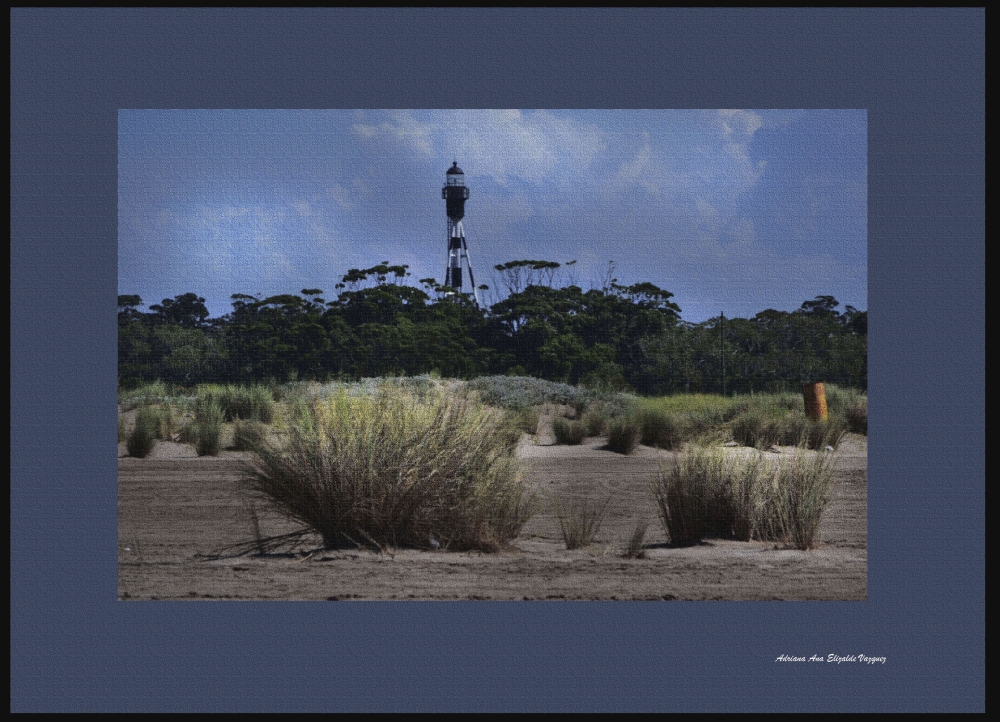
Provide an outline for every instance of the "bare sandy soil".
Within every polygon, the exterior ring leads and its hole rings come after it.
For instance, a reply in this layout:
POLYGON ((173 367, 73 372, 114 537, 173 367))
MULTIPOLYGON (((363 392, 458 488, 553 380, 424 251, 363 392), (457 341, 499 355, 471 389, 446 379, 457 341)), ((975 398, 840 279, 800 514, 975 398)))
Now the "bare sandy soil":
MULTIPOLYGON (((213 552, 254 538, 247 501, 239 486, 244 453, 227 451, 216 457, 197 457, 190 445, 161 442, 146 459, 119 458, 119 598, 123 600, 408 600, 865 600, 867 595, 867 450, 865 437, 848 436, 836 451, 836 479, 832 501, 821 519, 818 547, 808 551, 779 548, 771 543, 712 540, 695 547, 671 548, 648 486, 661 461, 672 462, 673 453, 640 446, 631 457, 605 450, 603 438, 587 439, 582 446, 555 446, 551 436, 543 433, 535 439, 526 436, 520 448, 530 484, 542 500, 585 498, 598 505, 611 498, 595 545, 567 551, 551 503, 545 503, 509 549, 495 554, 402 550, 384 554, 368 551, 323 551, 318 537, 298 550, 282 554, 211 559, 213 552), (638 521, 650 520, 644 559, 626 559, 621 554, 638 521)), ((263 535, 277 535, 298 528, 276 512, 257 509, 263 535)))

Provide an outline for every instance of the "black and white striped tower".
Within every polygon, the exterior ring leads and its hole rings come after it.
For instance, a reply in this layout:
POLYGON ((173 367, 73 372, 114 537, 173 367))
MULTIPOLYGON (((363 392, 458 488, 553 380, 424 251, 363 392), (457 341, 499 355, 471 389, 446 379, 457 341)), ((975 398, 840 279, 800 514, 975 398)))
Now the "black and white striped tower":
POLYGON ((458 293, 472 293, 479 306, 478 292, 474 284, 463 223, 465 202, 469 197, 469 190, 465 185, 464 174, 455 161, 446 172, 446 184, 442 190, 442 196, 446 201, 446 206, 448 233, 448 261, 444 285, 454 289, 458 293), (463 270, 463 265, 468 276, 468 283, 466 286, 463 270))

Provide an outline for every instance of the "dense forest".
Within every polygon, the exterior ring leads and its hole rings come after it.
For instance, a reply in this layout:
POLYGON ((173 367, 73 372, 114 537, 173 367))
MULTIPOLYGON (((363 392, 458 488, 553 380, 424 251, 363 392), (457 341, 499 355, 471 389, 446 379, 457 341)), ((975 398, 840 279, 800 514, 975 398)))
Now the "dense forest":
POLYGON ((327 301, 321 289, 302 289, 300 293, 263 298, 242 294, 232 295, 232 311, 211 319, 203 298, 189 292, 147 307, 138 295, 118 296, 119 384, 125 388, 156 380, 179 384, 339 379, 432 373, 461 378, 500 374, 523 375, 611 390, 632 390, 645 394, 684 392, 742 393, 798 389, 803 382, 820 381, 867 389, 867 313, 848 306, 841 312, 834 296, 817 296, 792 313, 766 309, 750 319, 718 317, 698 324, 684 322, 671 293, 652 284, 619 285, 612 269, 586 292, 577 285, 567 267, 553 262, 526 260, 497 265, 493 291, 484 285, 478 290, 504 296, 483 307, 427 278, 412 286, 406 266, 385 262, 368 269, 350 269, 327 301))

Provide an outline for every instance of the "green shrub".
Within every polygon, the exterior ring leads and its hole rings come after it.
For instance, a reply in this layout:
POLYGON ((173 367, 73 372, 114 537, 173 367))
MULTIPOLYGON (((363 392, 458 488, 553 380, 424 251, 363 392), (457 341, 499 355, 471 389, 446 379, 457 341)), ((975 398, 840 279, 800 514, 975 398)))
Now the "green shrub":
POLYGON ((641 443, 650 446, 671 450, 677 448, 681 442, 681 431, 675 417, 659 409, 653 408, 647 408, 640 411, 639 418, 641 429, 641 443))
POLYGON ((237 420, 233 426, 233 444, 232 448, 237 451, 254 451, 259 448, 263 444, 266 437, 266 429, 265 425, 257 421, 253 421, 237 420))
POLYGON ((776 444, 781 440, 782 428, 782 420, 764 410, 751 408, 734 418, 731 423, 732 439, 741 445, 764 449, 776 444))
POLYGON ((608 422, 608 446, 611 450, 623 454, 631 454, 640 441, 641 431, 639 423, 633 416, 624 416, 613 419, 608 422))
POLYGON ((600 508, 591 507, 587 499, 572 502, 566 507, 560 502, 556 501, 556 514, 567 551, 587 546, 593 543, 602 523, 605 512, 610 501, 610 497, 600 508))
POLYGON ((199 389, 199 399, 208 402, 214 402, 219 406, 223 413, 225 421, 233 421, 239 419, 259 421, 268 424, 272 422, 274 415, 274 396, 268 387, 260 385, 246 386, 233 386, 201 385, 199 389))
POLYGON ((413 393, 384 391, 368 395, 353 395, 342 389, 330 396, 300 403, 287 416, 288 434, 282 439, 261 444, 246 478, 252 490, 320 535, 326 548, 351 546, 428 548, 433 538, 448 549, 497 550, 515 537, 532 512, 515 451, 521 433, 505 411, 480 405, 468 396, 436 392, 421 400, 413 393))
POLYGON ((127 440, 127 449, 129 456, 141 458, 145 457, 153 450, 159 425, 159 413, 151 406, 141 406, 137 414, 135 424, 127 440))
POLYGON ((127 425, 124 418, 120 417, 118 419, 118 443, 122 443, 128 440, 128 430, 127 425))
POLYGON ((602 435, 605 431, 607 423, 607 417, 600 405, 592 405, 587 408, 582 417, 581 421, 585 428, 586 436, 591 437, 602 435))
POLYGON ((577 445, 581 444, 586 434, 586 427, 581 421, 572 421, 558 416, 553 422, 553 430, 557 444, 572 445, 577 445))
POLYGON ((200 401, 196 409, 194 426, 196 438, 195 443, 197 454, 201 456, 209 455, 213 456, 218 455, 221 449, 221 430, 224 416, 222 410, 214 400, 200 401))
POLYGON ((156 431, 156 437, 161 440, 168 441, 172 440, 176 423, 176 419, 173 407, 169 404, 164 404, 154 408, 157 420, 156 431))

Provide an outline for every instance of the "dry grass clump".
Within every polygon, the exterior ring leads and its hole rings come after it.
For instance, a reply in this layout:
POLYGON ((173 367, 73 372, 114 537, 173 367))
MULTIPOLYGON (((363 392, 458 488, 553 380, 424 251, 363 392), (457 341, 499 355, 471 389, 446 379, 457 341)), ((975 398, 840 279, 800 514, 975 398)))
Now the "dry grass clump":
POLYGON ((514 424, 522 431, 529 434, 534 435, 538 432, 538 426, 540 418, 540 409, 536 406, 530 406, 514 412, 514 424))
POLYGON ((785 446, 801 446, 814 450, 823 449, 827 446, 837 447, 846 429, 846 423, 840 415, 831 414, 827 421, 809 421, 803 413, 795 410, 785 411, 771 407, 758 407, 745 411, 732 420, 730 427, 733 440, 742 445, 762 449, 767 449, 774 445, 785 446))
POLYGON ((772 526, 771 536, 796 548, 805 550, 813 547, 821 515, 831 497, 832 485, 832 461, 830 455, 823 453, 805 454, 801 448, 791 459, 780 464, 772 485, 772 494, 768 500, 771 511, 772 526))
POLYGON ((634 416, 628 415, 612 419, 607 423, 608 437, 608 447, 615 452, 623 454, 631 454, 639 443, 641 435, 641 430, 639 422, 634 416))
POLYGON ((532 512, 515 452, 520 433, 506 412, 481 405, 464 394, 430 393, 422 400, 410 393, 375 390, 371 395, 353 395, 342 391, 298 405, 287 421, 288 433, 282 441, 260 443, 246 478, 250 487, 288 515, 322 536, 324 547, 367 546, 379 549, 397 547, 429 548, 433 540, 446 548, 496 551, 515 537, 532 512))
POLYGON ((671 450, 679 447, 682 440, 681 429, 675 416, 658 408, 641 408, 638 417, 641 429, 641 443, 650 446, 671 450))
POLYGON ((262 423, 258 421, 247 421, 238 419, 233 425, 233 442, 232 449, 238 451, 254 451, 262 445, 266 437, 266 426, 262 423))
POLYGON ((553 420, 553 431, 557 444, 568 445, 577 445, 581 444, 586 435, 586 425, 581 421, 574 421, 559 417, 553 420))
POLYGON ((152 406, 141 406, 137 413, 135 424, 126 441, 127 451, 130 457, 143 458, 149 454, 154 447, 160 425, 160 412, 152 406))
POLYGON ((598 508, 590 505, 589 500, 574 501, 565 507, 558 499, 555 503, 556 513, 560 528, 567 550, 571 550, 587 546, 593 543, 602 523, 605 512, 610 501, 610 497, 603 505, 598 508))
POLYGON ((707 537, 730 538, 746 541, 753 539, 782 542, 800 549, 813 547, 821 513, 830 499, 833 478, 832 457, 826 452, 811 452, 801 445, 796 452, 777 461, 771 461, 759 453, 748 456, 726 455, 721 450, 693 447, 679 456, 675 465, 669 468, 662 467, 653 484, 653 492, 664 527, 674 545, 692 545, 707 537))
POLYGON ((653 492, 660 515, 671 543, 678 546, 695 545, 706 536, 728 536, 732 525, 732 507, 726 487, 727 477, 726 458, 717 450, 710 451, 699 447, 693 447, 686 453, 679 455, 674 465, 669 470, 662 467, 653 485, 653 492))
POLYGON ((867 435, 867 396, 860 396, 847 407, 845 414, 848 431, 855 433, 867 435))
POLYGON ((645 538, 649 525, 649 520, 640 520, 636 525, 623 553, 623 558, 638 559, 645 558, 645 538))

